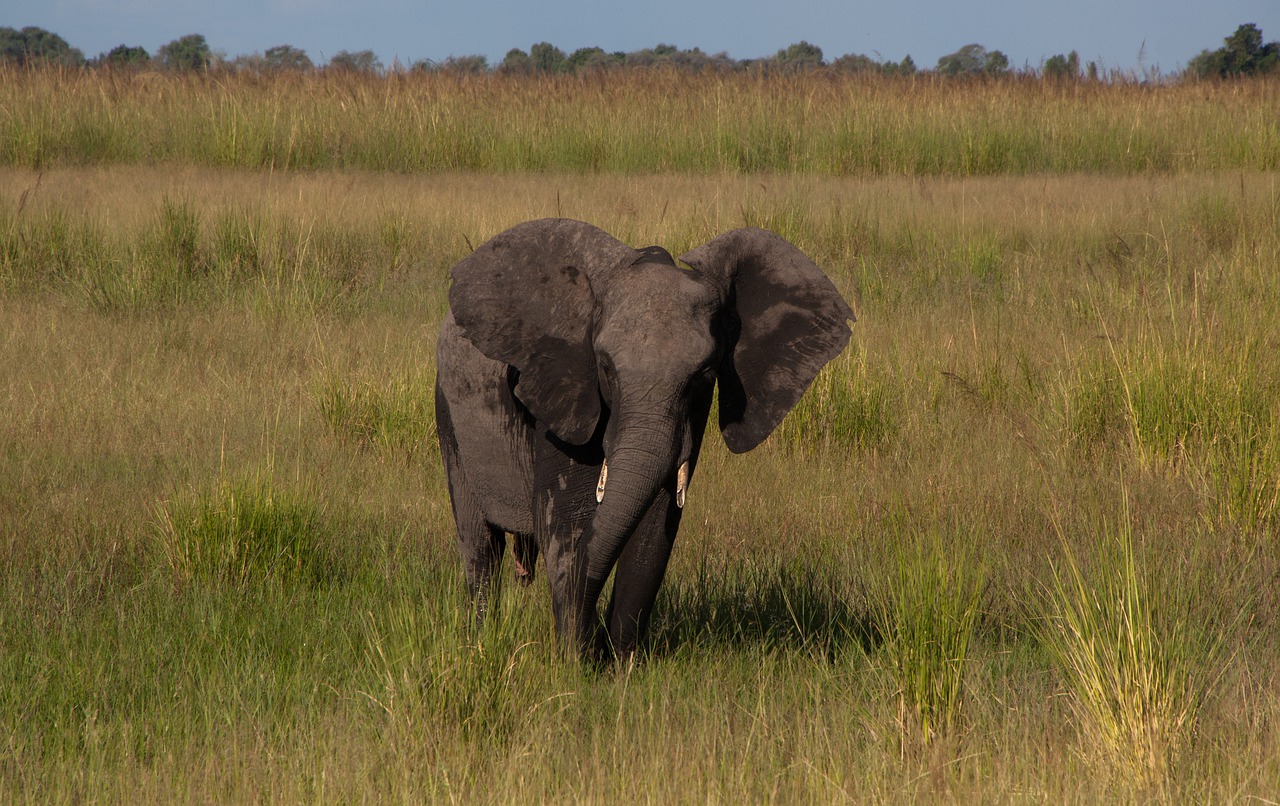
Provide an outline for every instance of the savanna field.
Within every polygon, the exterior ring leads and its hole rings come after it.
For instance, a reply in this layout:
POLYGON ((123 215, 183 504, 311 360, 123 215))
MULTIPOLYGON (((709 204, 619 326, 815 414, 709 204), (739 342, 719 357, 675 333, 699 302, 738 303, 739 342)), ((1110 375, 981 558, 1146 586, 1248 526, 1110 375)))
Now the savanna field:
POLYGON ((1280 81, 1117 83, 621 71, 574 77, 169 74, 0 69, 0 764, 0 802, 1241 802, 1280 801, 1280 81), (503 228, 544 215, 585 219, 637 247, 658 242, 678 254, 736 226, 759 225, 784 235, 822 265, 858 314, 853 340, 765 445, 739 457, 708 437, 643 659, 622 669, 591 669, 557 651, 546 583, 507 588, 485 628, 473 630, 433 424, 434 349, 451 265, 503 228))

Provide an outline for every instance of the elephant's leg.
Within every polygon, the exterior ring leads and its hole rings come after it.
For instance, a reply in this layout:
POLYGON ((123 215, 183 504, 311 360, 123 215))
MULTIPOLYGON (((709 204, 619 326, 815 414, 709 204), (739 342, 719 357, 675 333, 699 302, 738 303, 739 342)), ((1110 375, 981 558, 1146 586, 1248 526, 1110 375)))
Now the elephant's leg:
POLYGON ((435 392, 437 424, 440 450, 456 526, 459 545, 477 626, 482 622, 490 607, 490 602, 496 592, 494 588, 500 580, 500 562, 505 543, 505 531, 489 522, 474 485, 464 472, 450 406, 438 381, 435 392))
POLYGON ((500 593, 501 573, 501 560, 506 542, 504 531, 485 522, 481 517, 465 521, 459 517, 458 522, 459 543, 477 626, 482 623, 500 593))
POLYGON ((682 510, 675 505, 669 492, 663 488, 641 521, 618 561, 607 619, 609 640, 614 653, 624 659, 636 650, 639 638, 645 633, 651 612, 664 576, 680 521, 682 510))
POLYGON ((531 584, 534 579, 536 561, 538 556, 538 546, 533 534, 517 532, 513 534, 513 543, 512 547, 516 568, 516 579, 522 587, 531 584))
MULTIPOLYGON (((545 560, 557 636, 565 647, 576 655, 595 647, 600 620, 596 610, 597 598, 590 598, 590 586, 586 571, 587 552, 585 546, 590 526, 590 515, 568 504, 567 491, 545 491, 538 495, 534 513, 539 545, 545 560)), ((593 491, 595 475, 588 473, 593 491)), ((594 492, 591 502, 594 506, 594 492)))

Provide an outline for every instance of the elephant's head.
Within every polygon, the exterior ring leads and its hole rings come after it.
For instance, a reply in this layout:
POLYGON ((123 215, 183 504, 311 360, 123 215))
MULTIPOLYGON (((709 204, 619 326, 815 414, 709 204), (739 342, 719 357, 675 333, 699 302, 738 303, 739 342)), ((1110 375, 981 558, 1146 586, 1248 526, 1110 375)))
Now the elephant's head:
POLYGON ((553 439, 570 446, 600 446, 602 454, 586 569, 588 577, 602 585, 638 524, 661 498, 681 507, 698 454, 715 385, 719 385, 719 427, 729 449, 741 453, 761 444, 794 405, 821 368, 847 345, 854 313, 815 263, 780 236, 755 227, 731 231, 679 257, 692 270, 680 268, 664 248, 633 249, 587 223, 549 218, 520 225, 488 241, 454 268, 449 305, 464 335, 487 357, 509 364, 519 372, 514 394, 553 439))

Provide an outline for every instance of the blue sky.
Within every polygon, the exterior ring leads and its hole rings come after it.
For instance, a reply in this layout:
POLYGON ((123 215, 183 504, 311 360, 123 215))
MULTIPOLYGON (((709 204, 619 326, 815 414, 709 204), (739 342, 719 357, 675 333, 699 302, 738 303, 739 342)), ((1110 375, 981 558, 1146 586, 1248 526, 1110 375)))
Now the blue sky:
POLYGON ((1177 70, 1204 48, 1216 48, 1242 22, 1259 24, 1267 41, 1280 40, 1280 0, 954 0, 944 3, 915 0, 626 0, 212 0, 3 0, 0 4, 0 25, 20 28, 31 24, 56 32, 91 57, 120 44, 141 45, 150 51, 185 34, 202 33, 213 49, 234 57, 286 43, 304 49, 319 64, 341 50, 373 50, 386 65, 482 53, 494 64, 510 49, 546 40, 569 52, 584 45, 625 52, 664 43, 745 59, 769 55, 791 43, 806 40, 821 47, 829 60, 846 53, 864 53, 883 60, 899 60, 909 54, 920 67, 933 67, 938 58, 972 42, 1005 52, 1013 66, 1038 65, 1048 56, 1073 50, 1106 68, 1177 70))

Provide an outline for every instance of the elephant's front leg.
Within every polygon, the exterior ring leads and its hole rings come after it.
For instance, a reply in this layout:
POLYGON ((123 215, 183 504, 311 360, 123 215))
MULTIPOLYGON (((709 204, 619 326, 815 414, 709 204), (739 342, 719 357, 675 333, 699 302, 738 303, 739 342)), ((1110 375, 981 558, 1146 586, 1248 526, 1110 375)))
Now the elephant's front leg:
POLYGON ((682 509, 675 505, 674 497, 666 488, 658 491, 654 502, 640 522, 618 561, 607 618, 609 640, 615 654, 622 659, 635 652, 640 638, 645 634, 656 597, 663 580, 680 521, 682 509))
POLYGON ((590 580, 587 573, 587 544, 591 537, 591 526, 596 506, 595 488, 599 474, 599 465, 583 462, 561 455, 553 461, 539 462, 535 475, 533 510, 535 534, 544 559, 550 589, 557 636, 569 651, 580 654, 595 648, 600 626, 596 606, 603 580, 590 580))

